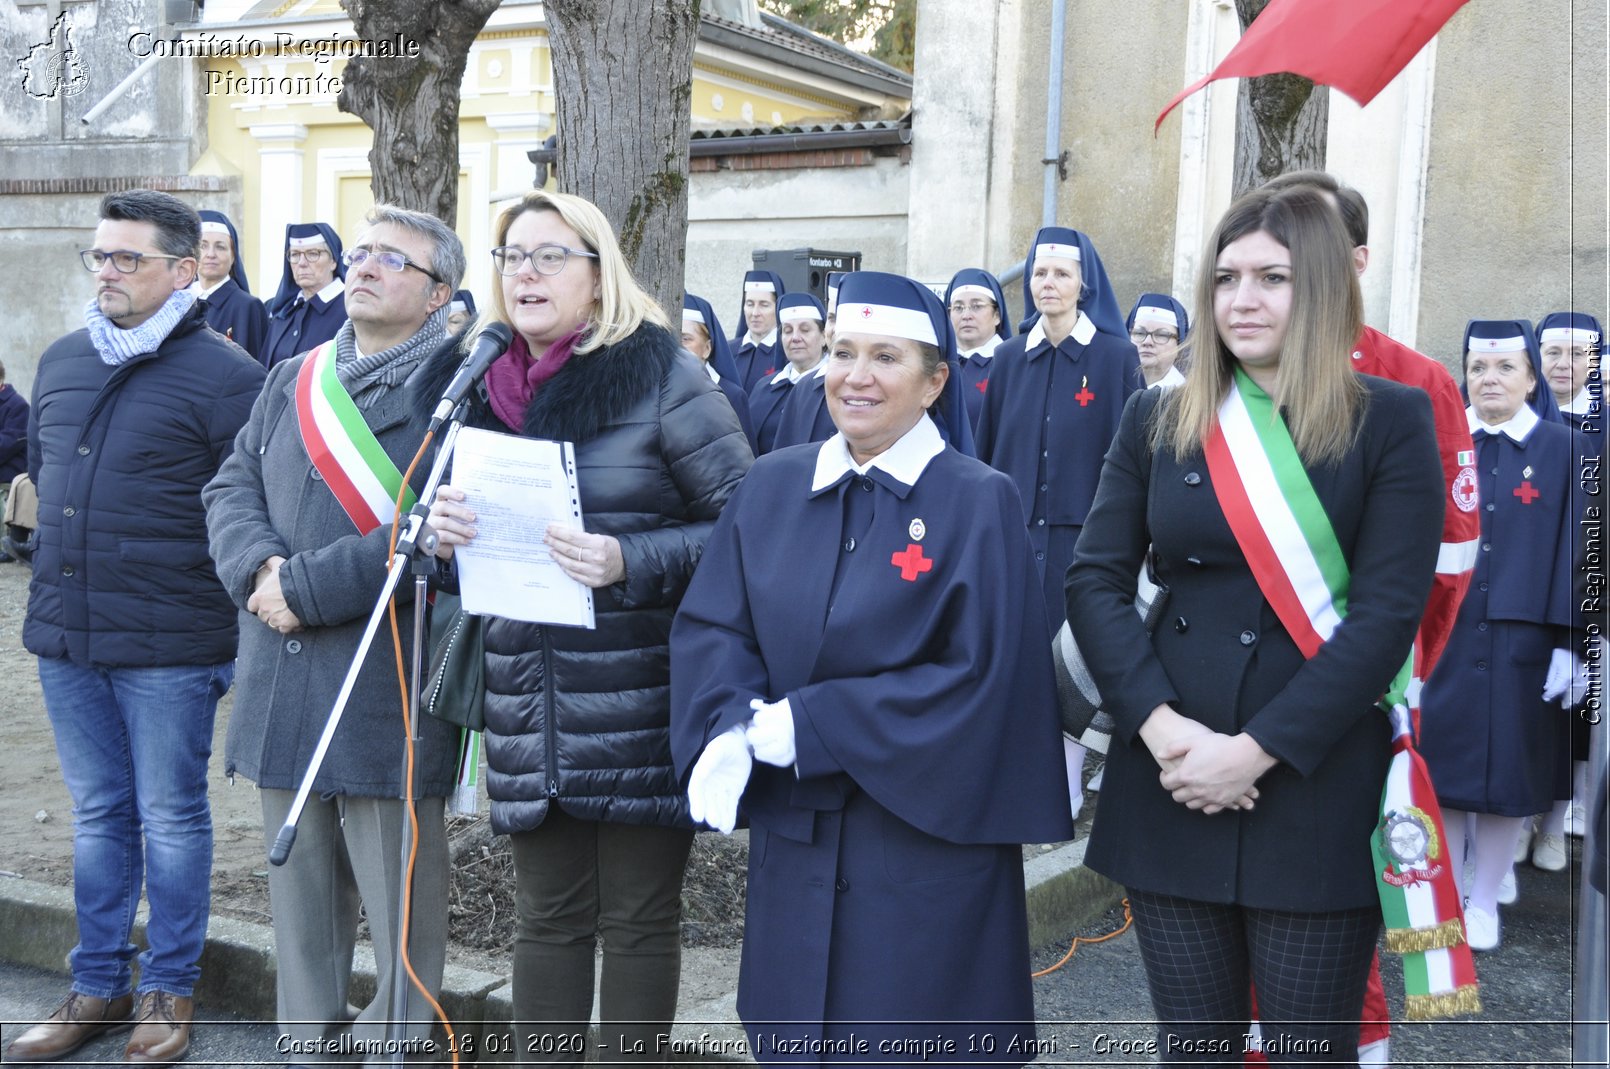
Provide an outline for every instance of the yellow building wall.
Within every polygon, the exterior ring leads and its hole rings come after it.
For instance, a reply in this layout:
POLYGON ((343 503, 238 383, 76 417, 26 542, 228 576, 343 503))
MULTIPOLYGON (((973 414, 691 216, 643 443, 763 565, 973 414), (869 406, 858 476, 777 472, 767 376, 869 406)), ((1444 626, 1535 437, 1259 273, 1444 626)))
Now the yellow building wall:
MULTIPOLYGON (((373 133, 356 117, 338 111, 332 78, 339 79, 346 60, 199 59, 207 108, 208 152, 196 163, 195 173, 237 175, 242 179, 243 204, 237 225, 242 237, 242 253, 255 293, 268 297, 280 278, 284 222, 318 220, 332 224, 345 241, 355 234, 372 202, 367 156, 373 133)), ((458 227, 472 264, 466 284, 482 302, 491 280, 478 268, 491 243, 491 227, 500 205, 531 186, 534 171, 525 154, 553 132, 555 110, 551 58, 545 30, 505 29, 483 33, 472 48, 461 93, 458 227)), ((744 127, 850 120, 856 117, 851 106, 800 88, 782 85, 728 63, 697 59, 694 71, 691 118, 695 126, 744 127)))

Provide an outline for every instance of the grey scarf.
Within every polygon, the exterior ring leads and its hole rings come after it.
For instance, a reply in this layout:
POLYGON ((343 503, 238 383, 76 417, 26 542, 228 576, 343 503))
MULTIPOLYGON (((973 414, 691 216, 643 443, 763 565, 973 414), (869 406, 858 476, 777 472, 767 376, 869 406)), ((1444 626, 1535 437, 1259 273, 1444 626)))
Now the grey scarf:
POLYGON ((423 359, 439 345, 446 336, 447 310, 445 306, 430 315, 416 333, 404 342, 377 353, 359 356, 356 348, 354 327, 350 319, 343 324, 335 336, 337 377, 360 408, 368 408, 383 391, 379 388, 399 386, 423 359))

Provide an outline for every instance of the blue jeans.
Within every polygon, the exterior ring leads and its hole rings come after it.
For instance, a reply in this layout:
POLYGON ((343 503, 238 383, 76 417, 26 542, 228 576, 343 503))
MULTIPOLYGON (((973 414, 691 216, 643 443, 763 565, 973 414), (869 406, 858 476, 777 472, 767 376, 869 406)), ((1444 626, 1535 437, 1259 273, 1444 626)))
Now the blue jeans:
POLYGON ((135 947, 130 940, 143 885, 149 901, 148 949, 139 955, 140 994, 156 990, 188 998, 198 978, 209 913, 213 831, 206 787, 216 705, 233 680, 234 664, 140 668, 86 668, 65 659, 39 657, 38 670, 64 779, 74 803, 74 886, 79 942, 69 957, 75 992, 110 999, 129 992, 135 947))

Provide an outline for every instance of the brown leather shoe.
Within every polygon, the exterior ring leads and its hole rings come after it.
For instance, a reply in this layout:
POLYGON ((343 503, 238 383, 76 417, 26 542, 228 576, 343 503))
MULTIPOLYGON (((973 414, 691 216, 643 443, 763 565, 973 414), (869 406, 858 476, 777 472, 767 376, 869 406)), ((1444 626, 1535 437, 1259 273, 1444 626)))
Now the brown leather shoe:
POLYGON ((141 995, 135 1018, 135 1027, 125 1048, 123 1062, 142 1064, 170 1064, 183 1059, 188 1049, 194 1013, 193 998, 176 996, 164 991, 152 991, 141 995))
POLYGON ((110 1000, 81 994, 75 991, 70 993, 45 1021, 33 1026, 13 1041, 7 1049, 5 1061, 24 1063, 53 1061, 72 1053, 97 1036, 126 1026, 133 1004, 133 996, 126 994, 110 1000))

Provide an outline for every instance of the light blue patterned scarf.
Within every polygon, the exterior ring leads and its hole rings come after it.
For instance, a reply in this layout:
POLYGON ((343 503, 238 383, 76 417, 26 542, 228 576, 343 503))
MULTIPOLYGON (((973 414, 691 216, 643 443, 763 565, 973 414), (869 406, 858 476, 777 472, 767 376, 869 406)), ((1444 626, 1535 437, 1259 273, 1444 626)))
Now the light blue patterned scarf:
POLYGON ((135 357, 156 351, 197 299, 196 294, 188 289, 177 291, 151 316, 135 328, 120 329, 99 310, 97 301, 91 300, 85 310, 85 321, 92 341, 103 363, 116 367, 135 357))

